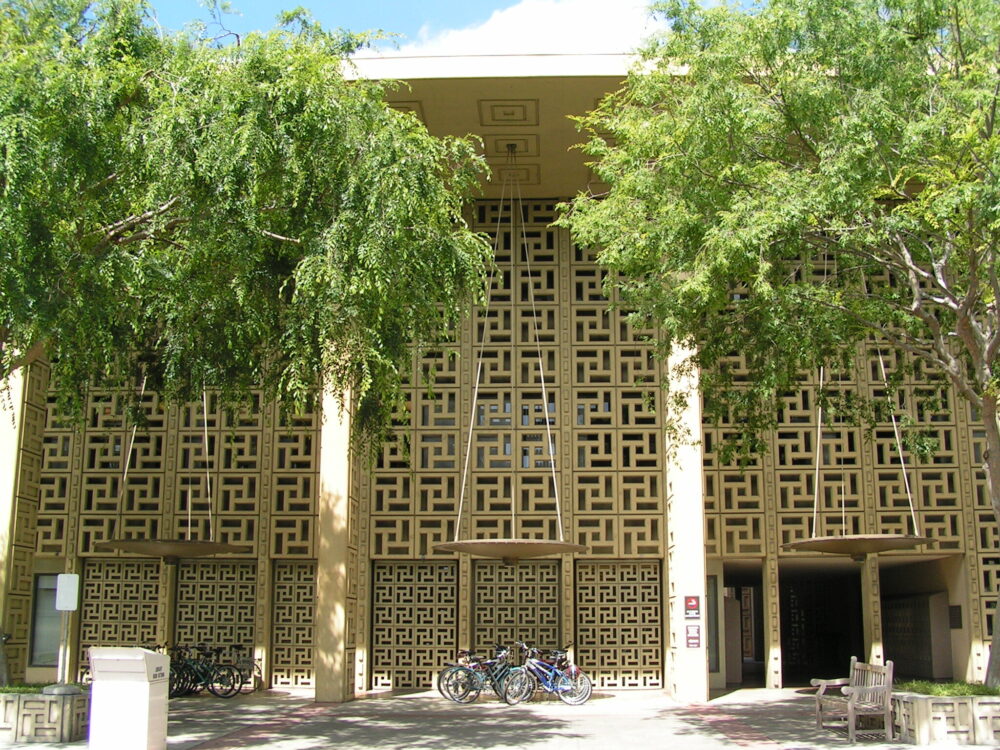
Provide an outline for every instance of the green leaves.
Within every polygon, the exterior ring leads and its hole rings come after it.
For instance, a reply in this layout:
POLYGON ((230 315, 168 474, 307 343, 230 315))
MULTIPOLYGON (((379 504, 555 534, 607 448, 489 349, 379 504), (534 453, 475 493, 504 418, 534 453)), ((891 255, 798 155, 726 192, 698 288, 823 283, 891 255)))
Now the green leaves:
POLYGON ((803 373, 851 360, 860 343, 872 338, 947 377, 976 406, 990 384, 1000 340, 997 311, 998 185, 1000 140, 995 123, 1000 87, 1000 5, 982 0, 775 0, 751 12, 676 2, 659 4, 673 31, 648 45, 645 65, 583 122, 596 172, 611 186, 607 196, 579 195, 561 219, 583 244, 597 247, 623 302, 661 326, 666 350, 678 342, 694 346, 709 418, 725 416, 744 426, 737 452, 746 456, 761 431, 773 425, 780 394, 795 387, 803 373), (732 377, 736 371, 753 373, 750 381, 732 377))
POLYGON ((225 48, 189 35, 162 37, 145 21, 145 6, 136 0, 112 0, 94 5, 52 1, 0 8, 0 284, 0 378, 19 365, 33 345, 44 340, 61 395, 77 406, 86 388, 129 384, 140 370, 169 398, 191 398, 205 386, 219 388, 228 400, 244 399, 255 388, 291 407, 310 404, 321 389, 352 392, 362 405, 359 435, 380 437, 399 401, 399 377, 409 374, 411 345, 438 341, 478 293, 489 246, 461 220, 461 208, 485 167, 470 142, 433 139, 414 118, 392 111, 383 102, 381 85, 343 79, 345 58, 364 38, 324 31, 301 15, 288 18, 295 28, 254 35, 225 48))

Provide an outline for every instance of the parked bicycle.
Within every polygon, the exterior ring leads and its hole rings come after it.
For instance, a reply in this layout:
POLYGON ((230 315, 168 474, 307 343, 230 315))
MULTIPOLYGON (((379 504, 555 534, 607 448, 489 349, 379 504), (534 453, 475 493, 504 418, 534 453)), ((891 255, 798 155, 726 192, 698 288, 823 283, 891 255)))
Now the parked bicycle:
POLYGON ((225 649, 221 647, 210 648, 204 645, 197 646, 198 656, 192 656, 190 647, 176 646, 170 650, 171 661, 168 694, 172 698, 199 692, 206 688, 214 695, 221 698, 231 698, 240 691, 241 675, 234 665, 218 663, 219 656, 225 649))
POLYGON ((233 645, 230 650, 235 654, 234 665, 239 673, 240 681, 239 692, 244 693, 250 693, 264 688, 264 680, 260 661, 252 656, 249 650, 241 645, 233 645))
POLYGON ((437 689, 442 696, 450 699, 449 689, 448 684, 451 679, 453 674, 463 667, 476 666, 486 658, 477 654, 471 649, 459 649, 457 661, 451 662, 446 662, 445 666, 439 673, 436 680, 437 689))
POLYGON ((512 668, 504 684, 502 696, 506 703, 513 705, 531 699, 539 687, 548 693, 555 693, 560 700, 571 705, 579 705, 585 703, 592 695, 592 682, 586 674, 570 661, 566 649, 553 649, 546 651, 544 659, 542 651, 525 643, 517 642, 525 659, 522 666, 512 668))
POLYGON ((459 663, 450 665, 439 673, 437 682, 439 691, 445 697, 457 703, 470 703, 476 700, 485 688, 492 690, 498 697, 502 695, 504 683, 511 670, 508 660, 511 648, 496 643, 493 658, 488 659, 478 656, 472 650, 459 652, 459 663))

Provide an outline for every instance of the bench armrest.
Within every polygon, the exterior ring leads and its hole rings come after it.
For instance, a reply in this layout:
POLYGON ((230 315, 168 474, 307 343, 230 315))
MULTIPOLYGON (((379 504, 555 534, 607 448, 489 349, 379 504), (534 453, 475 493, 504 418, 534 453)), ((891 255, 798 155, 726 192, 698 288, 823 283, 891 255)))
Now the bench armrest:
POLYGON ((849 678, 821 679, 814 678, 810 680, 810 685, 814 687, 832 687, 848 685, 849 683, 849 678))
POLYGON ((849 678, 825 679, 817 679, 815 678, 810 680, 810 684, 814 687, 818 687, 819 689, 816 694, 816 698, 819 699, 825 695, 828 688, 834 688, 849 685, 849 678))

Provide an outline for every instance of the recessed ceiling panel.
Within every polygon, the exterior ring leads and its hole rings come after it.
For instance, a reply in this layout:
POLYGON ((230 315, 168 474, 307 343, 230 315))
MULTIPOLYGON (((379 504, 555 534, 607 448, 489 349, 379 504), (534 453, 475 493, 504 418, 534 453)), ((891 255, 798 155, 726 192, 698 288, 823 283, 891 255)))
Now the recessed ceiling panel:
POLYGON ((426 125, 426 121, 424 115, 422 103, 415 100, 413 101, 390 101, 389 105, 391 108, 401 112, 411 112, 426 125))
POLYGON ((538 110, 538 99, 484 99, 479 101, 480 124, 485 127, 496 126, 539 126, 538 110))
POLYGON ((491 161, 490 165, 493 171, 491 182, 495 184, 500 184, 507 180, 514 182, 522 186, 531 185, 539 185, 541 181, 539 164, 501 164, 491 161))
POLYGON ((514 154, 516 158, 527 157, 538 157, 540 153, 539 138, 536 134, 524 134, 522 135, 484 135, 485 152, 488 158, 507 157, 510 153, 510 146, 514 146, 514 154))

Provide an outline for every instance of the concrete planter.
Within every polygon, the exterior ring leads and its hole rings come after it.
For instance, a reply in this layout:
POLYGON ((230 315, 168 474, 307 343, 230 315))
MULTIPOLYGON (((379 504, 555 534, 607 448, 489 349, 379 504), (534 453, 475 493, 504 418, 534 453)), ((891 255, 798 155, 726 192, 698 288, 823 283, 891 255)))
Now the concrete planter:
POLYGON ((964 745, 991 745, 1000 744, 1000 696, 967 696, 945 697, 908 693, 894 692, 892 696, 895 730, 900 740, 918 745, 941 744, 964 745))
POLYGON ((0 693, 0 742, 13 743, 56 742, 71 742, 86 739, 89 721, 89 692, 77 695, 49 695, 38 693, 0 693))

